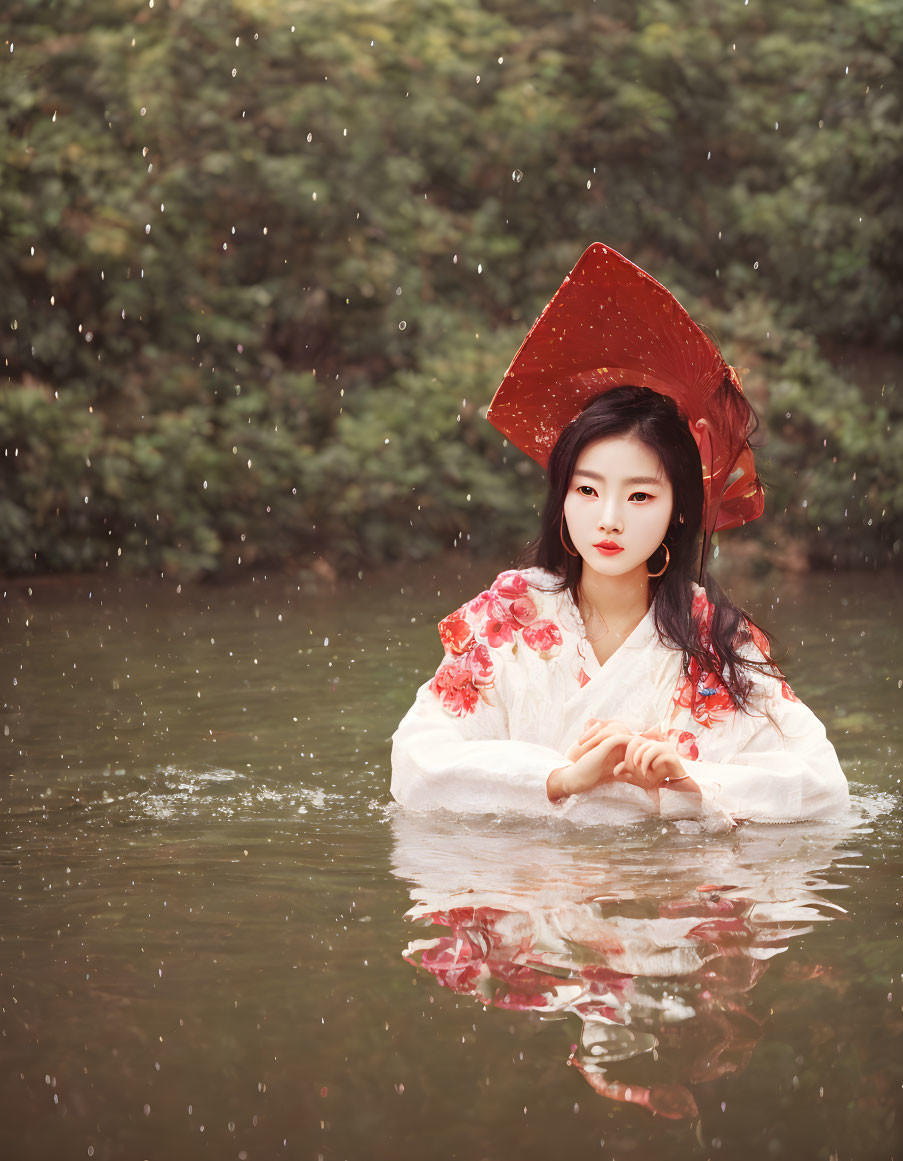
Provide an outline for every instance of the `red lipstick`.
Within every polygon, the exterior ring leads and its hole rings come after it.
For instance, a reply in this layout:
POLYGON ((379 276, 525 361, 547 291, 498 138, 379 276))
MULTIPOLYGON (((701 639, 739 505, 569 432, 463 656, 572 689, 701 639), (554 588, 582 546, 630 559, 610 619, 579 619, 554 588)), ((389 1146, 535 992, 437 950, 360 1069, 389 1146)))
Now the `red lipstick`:
POLYGON ((606 555, 614 555, 623 551, 623 547, 609 540, 605 540, 595 544, 594 547, 599 551, 606 555))

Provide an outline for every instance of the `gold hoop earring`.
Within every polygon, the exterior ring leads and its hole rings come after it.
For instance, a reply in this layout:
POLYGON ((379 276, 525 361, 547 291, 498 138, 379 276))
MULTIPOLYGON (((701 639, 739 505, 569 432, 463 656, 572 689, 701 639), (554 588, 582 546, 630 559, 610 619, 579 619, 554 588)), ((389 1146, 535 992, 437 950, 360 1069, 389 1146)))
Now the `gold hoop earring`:
POLYGON ((665 562, 662 568, 659 572, 654 573, 646 571, 649 578, 654 578, 662 576, 669 566, 670 560, 670 552, 664 541, 660 547, 663 547, 665 551, 665 562))
POLYGON ((577 551, 570 549, 567 544, 564 537, 564 515, 562 510, 560 522, 560 536, 561 542, 567 553, 575 558, 580 555, 577 551))

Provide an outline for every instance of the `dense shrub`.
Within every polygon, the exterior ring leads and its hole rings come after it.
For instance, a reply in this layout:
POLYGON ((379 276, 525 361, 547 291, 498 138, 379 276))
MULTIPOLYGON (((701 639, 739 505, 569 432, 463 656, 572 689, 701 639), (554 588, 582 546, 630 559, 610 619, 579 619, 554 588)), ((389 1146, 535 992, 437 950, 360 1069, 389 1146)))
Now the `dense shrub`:
POLYGON ((539 491, 538 473, 498 439, 480 415, 528 325, 589 241, 603 238, 667 282, 749 373, 771 441, 763 457, 786 528, 818 559, 888 559, 901 543, 901 444, 895 355, 901 342, 900 65, 903 13, 891 0, 716 5, 660 0, 554 5, 542 0, 339 0, 316 6, 305 0, 159 0, 142 8, 124 0, 13 0, 5 9, 7 59, 0 75, 0 281, 4 289, 0 347, 7 378, 0 395, 0 567, 10 572, 122 565, 210 572, 225 564, 321 553, 336 563, 426 555, 455 542, 494 548, 523 539, 539 491), (882 370, 845 375, 845 357, 866 347, 883 352, 882 370))

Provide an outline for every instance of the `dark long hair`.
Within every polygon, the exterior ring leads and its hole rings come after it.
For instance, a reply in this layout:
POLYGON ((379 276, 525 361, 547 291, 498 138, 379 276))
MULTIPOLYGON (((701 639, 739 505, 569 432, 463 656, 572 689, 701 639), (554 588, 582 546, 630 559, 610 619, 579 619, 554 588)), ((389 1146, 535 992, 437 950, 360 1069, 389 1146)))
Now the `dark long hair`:
MULTIPOLYGON (((585 446, 604 438, 629 435, 643 443, 658 457, 673 490, 673 511, 664 541, 671 555, 668 566, 659 578, 649 580, 654 602, 656 629, 663 644, 682 650, 685 672, 694 659, 704 671, 718 676, 737 708, 746 708, 750 689, 750 669, 779 676, 780 672, 767 651, 764 663, 744 659, 737 650, 751 638, 752 619, 733 603, 708 573, 699 557, 704 505, 701 459, 687 421, 673 399, 645 387, 624 386, 613 388, 589 403, 561 433, 548 463, 548 491, 538 539, 527 551, 526 560, 562 578, 558 591, 568 590, 577 603, 583 560, 566 552, 562 537, 563 506, 578 457, 585 446), (692 614, 692 582, 697 572, 713 606, 708 642, 703 642, 692 614)), ((659 571, 665 562, 664 550, 657 550, 648 562, 650 574, 659 571)))

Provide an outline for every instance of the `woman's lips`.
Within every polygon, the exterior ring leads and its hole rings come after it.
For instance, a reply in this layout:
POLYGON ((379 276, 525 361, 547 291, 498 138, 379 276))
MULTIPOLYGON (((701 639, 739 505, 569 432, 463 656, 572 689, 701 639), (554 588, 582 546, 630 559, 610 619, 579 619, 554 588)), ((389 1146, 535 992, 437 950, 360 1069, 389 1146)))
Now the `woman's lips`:
POLYGON ((623 547, 613 542, 607 541, 603 541, 594 545, 595 548, 604 554, 613 555, 623 551, 623 547))

